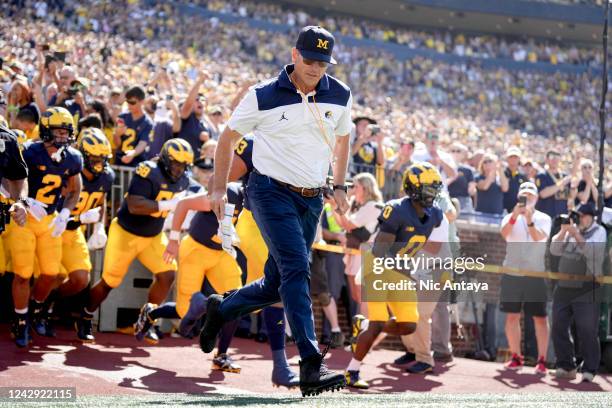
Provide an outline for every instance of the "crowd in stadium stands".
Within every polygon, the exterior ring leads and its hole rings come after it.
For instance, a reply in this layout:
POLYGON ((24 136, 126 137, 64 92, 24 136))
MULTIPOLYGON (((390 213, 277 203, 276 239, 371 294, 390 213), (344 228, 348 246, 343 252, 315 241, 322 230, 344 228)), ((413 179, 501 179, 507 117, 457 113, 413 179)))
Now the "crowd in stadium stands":
POLYGON ((595 5, 599 6, 605 4, 605 0, 527 0, 530 1, 548 3, 554 3, 566 5, 595 5))
MULTIPOLYGON (((211 160, 219 134, 241 95, 254 83, 277 74, 279 67, 290 61, 291 37, 253 29, 244 24, 228 24, 194 15, 179 15, 177 9, 161 2, 150 8, 135 0, 122 1, 52 2, 35 1, 5 2, 0 7, 0 55, 3 59, 0 83, 6 96, 5 115, 11 126, 22 130, 29 139, 36 139, 39 113, 52 105, 64 106, 75 116, 80 126, 100 126, 114 147, 115 164, 131 165, 156 154, 164 142, 175 136, 188 140, 198 155, 211 160), (126 152, 116 136, 127 108, 125 90, 139 84, 146 92, 143 107, 153 129, 136 161, 133 147, 126 152)), ((481 68, 478 64, 450 65, 423 58, 400 61, 375 49, 339 45, 333 51, 339 63, 329 73, 350 84, 354 95, 353 168, 357 180, 380 201, 374 179, 389 197, 398 197, 402 172, 414 161, 428 161, 438 168, 454 204, 449 204, 463 212, 478 211, 498 218, 514 210, 519 187, 523 182, 532 181, 541 189, 555 190, 542 204, 541 210, 553 218, 580 204, 596 201, 597 161, 599 79, 587 74, 550 74, 481 68)), ((599 62, 594 51, 533 42, 512 43, 497 37, 478 37, 388 29, 378 23, 359 23, 344 17, 319 21, 326 27, 350 35, 380 39, 447 52, 513 58, 551 61, 587 64, 599 62)), ((281 7, 262 3, 226 2, 208 1, 208 8, 253 17, 277 18, 296 27, 318 20, 297 10, 290 15, 281 7)), ((366 224, 350 215, 348 220, 324 216, 332 240, 342 244, 346 225, 366 224)), ((610 145, 606 149, 606 205, 612 206, 610 145)), ((341 281, 347 279, 341 270, 341 281)))
POLYGON ((311 15, 304 11, 285 5, 259 2, 215 0, 197 2, 211 10, 223 13, 271 21, 278 24, 286 24, 296 27, 312 24, 328 27, 331 31, 360 39, 364 38, 394 43, 412 48, 429 49, 437 52, 472 57, 509 59, 514 61, 560 63, 593 66, 599 66, 601 62, 601 51, 599 47, 581 48, 564 45, 559 42, 549 42, 532 39, 509 38, 491 35, 469 35, 447 31, 417 31, 400 27, 393 27, 380 22, 346 16, 336 16, 332 15, 320 16, 311 15))

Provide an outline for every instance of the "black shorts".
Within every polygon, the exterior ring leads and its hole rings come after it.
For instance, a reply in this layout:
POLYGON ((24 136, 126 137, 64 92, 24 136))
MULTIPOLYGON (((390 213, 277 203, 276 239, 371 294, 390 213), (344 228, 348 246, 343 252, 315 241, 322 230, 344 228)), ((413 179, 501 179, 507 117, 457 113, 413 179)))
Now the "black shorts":
POLYGON ((325 251, 317 250, 316 249, 311 252, 312 256, 312 261, 310 267, 310 271, 311 275, 310 280, 310 289, 312 295, 318 295, 322 293, 329 293, 329 287, 326 266, 325 261, 326 253, 325 251))
POLYGON ((345 284, 345 280, 343 256, 340 254, 318 250, 312 250, 311 277, 311 295, 318 295, 324 293, 328 293, 335 299, 339 299, 342 289, 345 284))
POLYGON ((547 316, 546 306, 547 298, 547 286, 544 279, 539 278, 516 276, 508 275, 504 274, 501 279, 500 310, 506 313, 520 313, 522 309, 526 313, 533 316, 542 317, 547 316))

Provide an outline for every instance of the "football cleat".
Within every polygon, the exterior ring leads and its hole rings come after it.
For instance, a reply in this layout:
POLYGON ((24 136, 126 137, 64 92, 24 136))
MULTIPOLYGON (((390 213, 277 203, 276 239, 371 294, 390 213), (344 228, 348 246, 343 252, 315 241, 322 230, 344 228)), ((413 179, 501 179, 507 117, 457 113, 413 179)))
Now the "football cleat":
POLYGON ((201 350, 205 353, 209 353, 214 349, 217 337, 223 326, 224 321, 219 310, 220 305, 224 297, 215 294, 210 296, 207 301, 207 312, 204 318, 203 326, 199 336, 199 342, 201 350))
POLYGON ((346 377, 341 373, 330 371, 323 362, 324 357, 328 349, 327 347, 322 354, 315 354, 300 361, 300 389, 303 396, 312 396, 317 395, 323 392, 339 390, 346 386, 346 377))
POLYGON ((235 373, 241 373, 241 368, 239 364, 234 363, 233 359, 225 353, 221 353, 223 354, 218 354, 214 357, 212 367, 213 370, 218 370, 226 372, 235 373))
POLYGON ((26 318, 22 319, 15 319, 12 329, 12 333, 11 333, 17 347, 22 348, 27 347, 32 340, 30 334, 30 329, 28 320, 26 318))
POLYGON ((352 329, 350 343, 351 350, 354 354, 357 344, 357 339, 359 335, 363 330, 363 323, 367 320, 366 317, 360 314, 356 314, 358 315, 353 316, 352 321, 352 326, 351 324, 352 329))
POLYGON ((75 324, 78 339, 85 343, 92 343, 96 340, 93 334, 93 329, 92 318, 82 317, 76 321, 75 324))
POLYGON ((360 378, 359 371, 357 370, 355 371, 348 371, 345 373, 345 377, 346 381, 348 387, 359 389, 367 389, 369 388, 369 384, 365 381, 361 379, 360 378))
POLYGON ((134 324, 134 334, 137 340, 141 341, 146 338, 146 341, 153 344, 157 344, 159 340, 156 333, 152 332, 153 326, 155 321, 151 319, 149 315, 157 306, 151 303, 146 303, 141 309, 137 320, 134 324))
POLYGON ((54 327, 50 317, 46 312, 43 312, 38 315, 33 317, 33 326, 35 331, 39 336, 50 337, 55 337, 56 335, 54 327))

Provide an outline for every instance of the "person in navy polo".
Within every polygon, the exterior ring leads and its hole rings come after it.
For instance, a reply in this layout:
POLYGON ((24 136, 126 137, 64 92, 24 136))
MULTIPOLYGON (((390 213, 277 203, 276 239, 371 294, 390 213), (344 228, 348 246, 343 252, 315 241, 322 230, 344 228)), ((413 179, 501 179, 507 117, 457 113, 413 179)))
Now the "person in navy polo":
POLYGON ((564 174, 559 168, 561 154, 555 150, 551 150, 546 153, 546 163, 545 170, 537 175, 535 183, 539 191, 539 198, 536 209, 545 213, 554 219, 558 215, 567 213, 568 209, 567 205, 570 189, 571 175, 564 174))
POLYGON ((200 336, 200 346, 206 354, 214 348, 215 340, 224 322, 273 304, 282 301, 300 354, 300 387, 303 395, 311 395, 342 388, 347 384, 342 374, 329 371, 325 366, 316 340, 309 286, 310 281, 309 257, 323 205, 322 192, 331 163, 334 177, 334 198, 341 214, 349 210, 346 196, 345 175, 348 163, 352 97, 348 86, 326 73, 328 64, 335 64, 332 54, 335 38, 326 30, 317 26, 307 26, 300 31, 296 45, 292 50, 292 64, 285 66, 277 77, 252 87, 238 105, 219 139, 215 159, 215 175, 211 198, 214 210, 219 218, 223 217, 226 200, 226 188, 233 147, 242 135, 252 132, 254 136, 253 159, 254 169, 250 176, 247 190, 249 203, 258 226, 269 249, 270 254, 266 264, 264 277, 223 297, 218 295, 209 297, 206 318, 200 336))

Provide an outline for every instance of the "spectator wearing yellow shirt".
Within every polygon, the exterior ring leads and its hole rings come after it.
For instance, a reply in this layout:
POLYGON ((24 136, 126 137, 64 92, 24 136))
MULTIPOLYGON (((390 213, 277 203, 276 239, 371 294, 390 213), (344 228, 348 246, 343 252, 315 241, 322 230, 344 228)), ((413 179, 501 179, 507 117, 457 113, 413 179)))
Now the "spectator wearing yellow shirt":
POLYGON ((14 120, 12 124, 12 128, 18 129, 24 132, 28 140, 39 139, 39 131, 38 122, 33 111, 29 110, 20 110, 14 120))

